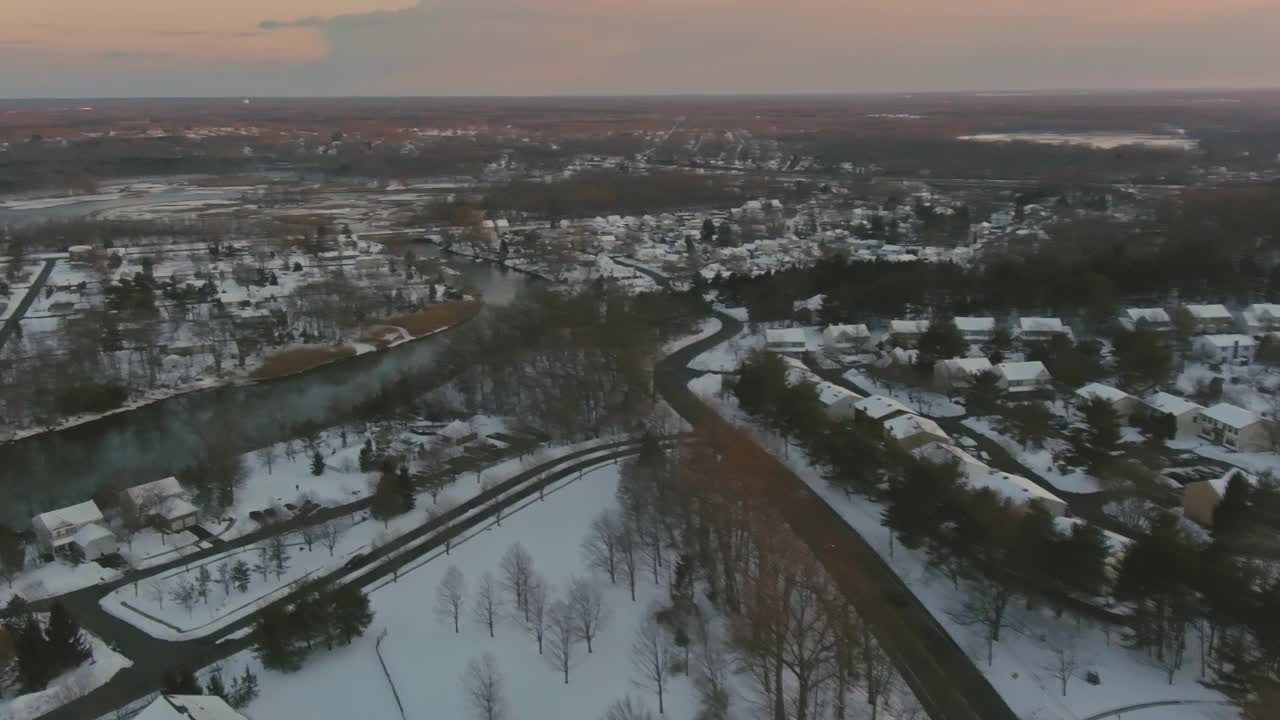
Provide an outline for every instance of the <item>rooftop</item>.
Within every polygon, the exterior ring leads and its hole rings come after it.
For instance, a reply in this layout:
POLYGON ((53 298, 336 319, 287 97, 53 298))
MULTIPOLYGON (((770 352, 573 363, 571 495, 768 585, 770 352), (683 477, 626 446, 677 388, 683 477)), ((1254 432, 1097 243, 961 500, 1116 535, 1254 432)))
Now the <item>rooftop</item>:
POLYGON ((879 420, 895 413, 911 413, 910 409, 900 402, 890 397, 879 395, 872 395, 855 404, 855 408, 872 419, 879 420))
POLYGON ((1020 327, 1023 332, 1065 333, 1067 330, 1061 319, 1057 318, 1029 317, 1020 318, 1020 327))
POLYGON ((1159 392, 1146 402, 1150 407, 1159 412, 1179 416, 1194 411, 1203 411, 1203 406, 1178 396, 1164 392, 1159 392))
POLYGON ((928 434, 944 439, 949 437, 939 425, 932 420, 912 414, 907 414, 895 417, 885 422, 884 426, 892 438, 900 440, 906 439, 921 434, 928 434))
POLYGON ((996 323, 994 318, 988 317, 957 317, 953 319, 956 326, 961 332, 977 332, 994 331, 996 323))
POLYGON ((1158 308, 1129 308, 1125 310, 1126 317, 1133 322, 1145 321, 1151 323, 1170 323, 1171 319, 1168 313, 1164 309, 1158 308))
POLYGON ((1113 403, 1122 400, 1134 397, 1128 393, 1116 388, 1096 382, 1084 386, 1076 390, 1075 394, 1083 398, 1088 399, 1100 398, 1113 403))
POLYGON ((183 494, 184 490, 176 477, 169 477, 128 488, 123 492, 136 504, 141 504, 150 500, 158 500, 183 494))
POLYGON ((1220 403, 1203 411, 1203 415, 1231 427, 1239 429, 1253 424, 1261 420, 1260 416, 1246 409, 1226 403, 1220 403))
POLYGON ((1009 381, 1018 381, 1033 380, 1048 373, 1047 369, 1041 361, 1026 361, 1024 362, 1014 362, 1002 363, 996 366, 997 371, 1009 381))
POLYGON ((890 324, 890 329, 892 333, 903 334, 922 334, 928 329, 929 321, 923 320, 892 320, 890 324))
POLYGON ((245 720, 245 718, 234 710, 221 697, 206 695, 161 695, 136 716, 134 720, 245 720))
POLYGON ((1223 304, 1210 304, 1208 305, 1186 305, 1185 308, 1194 318, 1203 320, 1218 319, 1233 319, 1230 312, 1223 304))
POLYGON ((786 344, 798 343, 803 344, 807 343, 805 331, 801 328, 778 328, 774 329, 766 329, 765 334, 767 344, 777 344, 781 343, 786 344))
POLYGON ((90 500, 79 504, 37 515, 34 520, 42 525, 51 532, 63 527, 73 527, 103 521, 103 515, 94 501, 90 500))
POLYGON ((1251 336, 1239 334, 1214 334, 1208 335, 1200 336, 1199 341, 1207 342, 1219 348, 1246 347, 1252 347, 1256 345, 1256 341, 1251 336))
POLYGON ((992 370, 992 365, 986 357, 979 358, 954 358, 941 361, 949 368, 963 371, 970 374, 976 374, 982 372, 992 370))

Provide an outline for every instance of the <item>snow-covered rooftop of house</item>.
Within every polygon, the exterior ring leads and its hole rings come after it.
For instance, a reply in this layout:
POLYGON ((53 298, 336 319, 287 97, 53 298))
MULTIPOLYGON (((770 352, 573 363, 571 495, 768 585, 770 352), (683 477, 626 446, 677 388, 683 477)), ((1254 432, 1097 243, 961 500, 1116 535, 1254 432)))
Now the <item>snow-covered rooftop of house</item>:
POLYGON ((1144 321, 1151 323, 1170 323, 1171 319, 1168 313, 1164 309, 1158 308, 1129 308, 1124 311, 1128 320, 1135 322, 1144 321))
POLYGON ((863 397, 848 389, 830 382, 820 382, 816 387, 819 401, 824 405, 828 406, 845 399, 851 398, 862 401, 863 397))
POLYGON ((871 395, 855 404, 856 409, 872 419, 880 419, 896 413, 910 413, 911 411, 908 407, 893 398, 881 395, 871 395))
POLYGON ((1031 317, 1025 317, 1020 319, 1020 327, 1023 332, 1058 333, 1066 333, 1066 328, 1061 319, 1057 318, 1031 317))
MULTIPOLYGON (((1105 529, 1099 528, 1108 547, 1109 557, 1115 560, 1121 558, 1133 542, 1133 539, 1105 529)), ((1069 535, 1072 531, 1073 527, 1078 526, 1089 525, 1086 521, 1076 518, 1066 516, 1053 518, 1059 532, 1069 535)))
POLYGON ((870 332, 868 328, 865 324, 848 324, 844 325, 832 325, 826 328, 823 332, 824 337, 831 339, 839 339, 844 337, 857 338, 865 338, 870 336, 870 332))
POLYGON ((802 365, 801 366, 788 368, 784 373, 785 382, 789 386, 795 386, 805 383, 818 384, 822 382, 821 377, 802 365))
POLYGON ((1132 398, 1130 394, 1119 389, 1110 386, 1094 382, 1086 385, 1076 390, 1075 394, 1087 400, 1098 398, 1114 403, 1121 400, 1132 398))
POLYGON ((1207 481, 1220 498, 1226 494, 1227 487, 1232 479, 1238 476, 1245 480, 1251 486, 1257 486, 1258 482, 1257 477, 1238 468, 1231 468, 1222 476, 1207 481))
POLYGON ((239 714, 220 697, 208 695, 161 695, 136 716, 134 720, 245 720, 244 716, 239 714))
POLYGON ((169 520, 185 517, 191 515, 195 514, 199 511, 195 506, 186 500, 180 497, 167 497, 160 505, 155 512, 162 517, 169 520))
POLYGON ((108 529, 102 525, 95 522, 83 526, 74 533, 75 542, 82 547, 87 547, 95 541, 105 538, 110 538, 115 539, 113 533, 108 529))
POLYGON ((103 515, 94 501, 90 500, 79 504, 37 515, 32 523, 39 523, 51 532, 63 527, 76 526, 103 521, 103 515))
POLYGON ((932 420, 912 414, 907 414, 892 418, 884 422, 884 426, 889 434, 896 439, 901 440, 913 437, 920 434, 928 434, 944 439, 950 438, 937 423, 932 420))
POLYGON ((953 319, 956 326, 961 332, 981 332, 994 331, 995 327, 995 319, 991 317, 957 317, 953 319))
POLYGON ((1038 500, 1045 500, 1059 505, 1063 501, 1052 493, 1024 477, 997 470, 985 465, 961 465, 966 481, 975 488, 987 488, 1019 505, 1038 500))
POLYGON ((149 500, 157 500, 181 495, 184 491, 176 477, 170 477, 128 488, 124 491, 135 504, 141 504, 149 500))
POLYGON ((766 329, 765 334, 767 344, 797 344, 806 345, 806 334, 802 328, 777 328, 775 329, 766 329))
POLYGON ((474 431, 470 424, 459 420, 455 420, 440 430, 438 435, 454 440, 461 439, 473 434, 474 431))
POLYGON ((958 462, 962 465, 970 464, 983 465, 986 464, 963 449, 949 443, 939 441, 929 443, 920 447, 912 452, 916 457, 940 464, 954 462, 958 462))
POLYGON ((1207 342, 1218 348, 1226 349, 1236 347, 1252 347, 1256 345, 1255 341, 1251 336, 1240 334, 1216 334, 1200 336, 1197 340, 1199 342, 1207 342))
POLYGON ((928 329, 929 321, 923 320, 892 320, 890 323, 890 331, 895 334, 922 334, 928 329))
POLYGON ((1185 308, 1194 318, 1202 320, 1219 319, 1231 319, 1232 316, 1229 310, 1223 304, 1211 304, 1207 305, 1186 305, 1185 308))
POLYGON ((1226 403, 1220 403, 1202 411, 1203 415, 1234 428, 1243 428, 1258 422, 1261 418, 1256 414, 1246 409, 1226 403))
POLYGON ((1195 411, 1204 411, 1203 406, 1176 395, 1165 392, 1159 392, 1146 402, 1154 411, 1178 416, 1195 411))
POLYGON ((1249 305, 1246 310, 1247 313, 1258 317, 1263 317, 1280 318, 1280 304, 1262 303, 1249 305))
POLYGON ((968 374, 975 374, 991 370, 993 366, 987 358, 982 357, 978 358, 954 358, 941 361, 950 369, 962 371, 968 374))
POLYGON ((996 366, 997 371, 1006 379, 1010 381, 1016 381, 1033 380, 1048 372, 1046 367, 1041 361, 1004 362, 996 366))

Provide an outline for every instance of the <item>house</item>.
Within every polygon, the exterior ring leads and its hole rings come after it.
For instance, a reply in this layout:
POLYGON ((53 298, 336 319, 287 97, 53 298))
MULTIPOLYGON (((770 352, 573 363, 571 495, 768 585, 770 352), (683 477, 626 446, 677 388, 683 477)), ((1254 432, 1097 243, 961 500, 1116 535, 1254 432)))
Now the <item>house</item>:
POLYGON ((186 500, 184 490, 176 478, 171 477, 129 488, 120 493, 120 507, 137 525, 149 524, 167 532, 179 532, 197 524, 197 508, 186 500))
POLYGON ((766 348, 769 352, 788 354, 803 354, 807 348, 806 332, 800 328, 777 328, 766 330, 766 348))
POLYGON ((991 340, 994 336, 996 328, 995 319, 990 317, 955 317, 954 324, 964 339, 970 342, 982 342, 991 340))
POLYGON ((1163 332, 1171 330, 1172 324, 1171 318, 1166 310, 1159 308, 1126 308, 1120 318, 1123 324, 1132 329, 1141 323, 1145 327, 1154 331, 1163 332))
POLYGON ((995 366, 995 371, 999 377, 999 383, 1002 388, 1010 392, 1025 392, 1048 387, 1053 378, 1042 362, 1035 361, 1001 363, 995 366))
POLYGON ((1220 304, 1211 304, 1209 305, 1186 305, 1182 308, 1187 311, 1193 320, 1195 333, 1202 334, 1225 333, 1235 328, 1235 319, 1227 308, 1220 304))
POLYGON ((864 349, 870 344, 871 336, 868 328, 864 323, 854 325, 831 325, 823 330, 822 337, 825 352, 829 355, 847 354, 864 349))
POLYGON ((174 695, 162 694, 138 714, 134 716, 134 720, 247 720, 244 716, 237 712, 222 698, 212 695, 174 695))
POLYGON ((851 419, 856 416, 857 412, 856 404, 865 398, 864 397, 848 389, 830 382, 819 382, 815 387, 819 401, 822 405, 826 416, 832 420, 840 420, 851 419))
POLYGON ((927 444, 939 442, 947 443, 952 442, 950 438, 937 423, 932 420, 913 414, 899 414, 884 421, 883 425, 888 435, 894 439, 903 449, 910 451, 927 444))
POLYGON ((1280 304, 1251 304, 1243 311, 1242 316, 1249 332, 1259 334, 1274 331, 1280 331, 1280 304))
POLYGON ((1193 437, 1198 434, 1199 428, 1197 418, 1204 411, 1204 407, 1178 396, 1163 392, 1159 392, 1146 402, 1150 412, 1172 416, 1175 426, 1175 439, 1185 439, 1193 437))
POLYGON ((114 536, 107 528, 103 516, 96 503, 91 500, 73 506, 40 514, 33 518, 32 526, 39 545, 44 552, 78 551, 88 560, 115 553, 117 548, 114 536))
POLYGON ((1199 358, 1216 363, 1247 364, 1253 360, 1257 344, 1252 336, 1239 334, 1212 334, 1197 336, 1193 341, 1193 350, 1199 358))
POLYGON ((1251 485, 1257 486, 1257 478, 1237 468, 1232 468, 1222 477, 1187 483, 1184 488, 1183 508, 1185 516, 1207 527, 1212 527, 1214 512, 1224 496, 1228 485, 1234 478, 1239 477, 1251 485))
POLYGON ((967 387, 974 377, 984 372, 992 372, 993 366, 987 358, 953 358, 936 361, 934 368, 934 379, 939 386, 947 389, 967 387))
POLYGON ((783 356, 782 360, 785 368, 784 373, 784 380, 789 387, 805 383, 818 384, 822 382, 822 378, 812 371, 809 368, 805 363, 794 357, 783 356))
POLYGON ((1075 390, 1076 397, 1082 404, 1095 399, 1105 400, 1116 412, 1121 419, 1127 420, 1140 410, 1142 404, 1140 400, 1126 392, 1110 386, 1094 382, 1075 390))
POLYGON ((918 345, 920 338, 928 329, 930 322, 923 320, 891 320, 890 325, 890 333, 895 343, 900 347, 911 348, 918 345))
POLYGON ((871 395, 855 403, 855 408, 858 413, 871 420, 882 421, 898 415, 911 414, 912 410, 900 402, 890 397, 879 395, 871 395))
POLYGON ((439 430, 438 435, 448 441, 455 445, 462 445, 476 440, 478 436, 476 432, 469 423, 464 422, 460 420, 456 420, 439 430))
POLYGON ((1225 403, 1220 403, 1200 412, 1196 419, 1201 438, 1239 452, 1256 452, 1272 448, 1272 422, 1263 418, 1249 410, 1225 403))
POLYGON ((1057 335, 1070 335, 1070 330, 1059 318, 1025 317, 1019 320, 1020 337, 1025 341, 1036 342, 1046 341, 1057 335))
POLYGON ((993 469, 964 450, 948 443, 932 443, 916 448, 913 452, 916 457, 938 463, 957 463, 962 480, 975 489, 988 489, 1020 508, 1032 503, 1038 503, 1053 517, 1065 517, 1068 508, 1065 501, 1026 478, 993 469))

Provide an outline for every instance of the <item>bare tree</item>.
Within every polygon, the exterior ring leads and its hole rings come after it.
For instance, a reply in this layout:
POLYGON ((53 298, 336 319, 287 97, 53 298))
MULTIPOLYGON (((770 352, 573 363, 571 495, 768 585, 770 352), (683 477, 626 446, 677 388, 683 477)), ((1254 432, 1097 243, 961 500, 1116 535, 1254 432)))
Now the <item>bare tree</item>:
POLYGON ((191 614, 198 598, 198 591, 195 585, 188 579, 184 578, 182 582, 169 593, 169 597, 176 603, 188 611, 189 615, 191 614))
POLYGON ((962 607, 951 615, 960 624, 977 625, 984 627, 988 653, 988 665, 993 663, 994 643, 999 642, 1001 632, 1008 624, 1007 611, 1014 594, 1013 590, 996 579, 987 577, 979 577, 971 583, 962 607))
POLYGON ((222 588, 224 596, 229 596, 231 592, 232 578, 231 567, 229 562, 222 562, 217 567, 216 574, 217 582, 222 588))
POLYGON ((701 717, 707 720, 724 720, 728 717, 730 704, 729 683, 732 669, 729 658, 720 642, 706 633, 697 660, 694 682, 702 703, 701 717))
POLYGON ((629 695, 621 699, 614 701, 607 710, 603 720, 654 720, 653 714, 642 702, 633 700, 629 695))
POLYGON ((569 683, 569 671, 573 664, 574 651, 580 637, 578 632, 576 620, 570 606, 562 600, 555 600, 547 607, 547 620, 548 660, 554 668, 562 672, 565 684, 569 683))
POLYGON ((582 551, 589 567, 607 574, 611 584, 616 583, 620 538, 620 524, 616 512, 606 508, 593 519, 588 536, 583 540, 582 551))
POLYGON ((525 625, 529 632, 537 641, 539 654, 543 654, 543 644, 546 627, 546 612, 547 604, 546 581, 535 573, 530 579, 527 593, 526 616, 525 625))
POLYGON ((619 525, 616 539, 618 556, 618 569, 623 579, 627 583, 632 601, 636 601, 636 588, 640 570, 638 560, 638 551, 635 530, 630 522, 622 521, 619 525))
POLYGON ((473 659, 469 663, 462 678, 468 703, 476 720, 503 720, 507 714, 507 705, 504 693, 504 681, 495 660, 491 654, 485 653, 482 657, 473 659))
POLYGON ((148 588, 151 599, 157 604, 160 609, 163 609, 166 595, 165 587, 162 581, 155 580, 148 583, 148 588))
POLYGON ((460 632, 460 616, 464 601, 465 593, 465 580, 461 571, 455 566, 450 566, 437 589, 437 598, 436 611, 438 616, 447 621, 451 621, 455 629, 455 634, 460 632))
POLYGON ((320 525, 308 524, 299 529, 299 533, 305 544, 308 552, 312 551, 314 543, 322 537, 322 529, 320 525))
POLYGON ((588 579, 574 578, 570 587, 568 600, 580 638, 585 641, 588 653, 593 653, 592 642, 607 619, 607 614, 602 593, 599 587, 588 579))
POLYGON ((267 469, 269 476, 273 471, 274 465, 278 457, 278 451, 274 445, 268 445, 258 451, 257 455, 261 465, 267 469))
POLYGON ((664 693, 670 668, 674 654, 674 646, 664 630, 656 620, 656 609, 652 609, 645 620, 638 628, 632 646, 632 665, 637 674, 633 681, 638 687, 655 692, 658 700, 659 716, 665 713, 664 693))
POLYGON ((1049 646, 1053 653, 1053 660, 1044 668, 1060 681, 1062 695, 1066 698, 1069 682, 1081 667, 1081 663, 1078 656, 1075 643, 1073 638, 1050 639, 1049 646))
POLYGON ((320 525, 320 539, 323 544, 328 550, 333 558, 338 543, 344 531, 344 529, 337 519, 332 519, 320 525))
POLYGON ((495 635, 494 631, 499 608, 498 590, 491 574, 486 572, 482 577, 477 587, 473 615, 477 623, 486 627, 492 639, 495 635))
POLYGON ((503 574, 503 587, 510 593, 516 610, 522 613, 527 623, 529 613, 528 602, 529 585, 534 573, 533 560, 531 556, 524 546, 517 542, 509 547, 501 561, 501 570, 503 574))

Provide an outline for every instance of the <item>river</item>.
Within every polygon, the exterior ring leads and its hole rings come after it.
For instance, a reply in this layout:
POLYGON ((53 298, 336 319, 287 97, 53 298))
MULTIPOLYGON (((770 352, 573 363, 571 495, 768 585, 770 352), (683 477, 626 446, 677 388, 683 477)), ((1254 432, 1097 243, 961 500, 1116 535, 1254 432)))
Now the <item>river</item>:
MULTIPOLYGON (((296 376, 266 383, 228 386, 182 395, 93 422, 0 445, 0 522, 24 528, 33 514, 88 499, 100 485, 125 487, 171 475, 193 461, 212 428, 232 421, 245 451, 285 439, 289 429, 304 421, 329 426, 349 419, 353 407, 371 398, 406 373, 429 373, 447 333, 361 356, 296 376)), ((450 282, 483 298, 488 306, 509 304, 532 279, 525 275, 451 256, 446 263, 459 273, 450 282)), ((440 251, 425 243, 416 252, 430 256, 440 251)))

